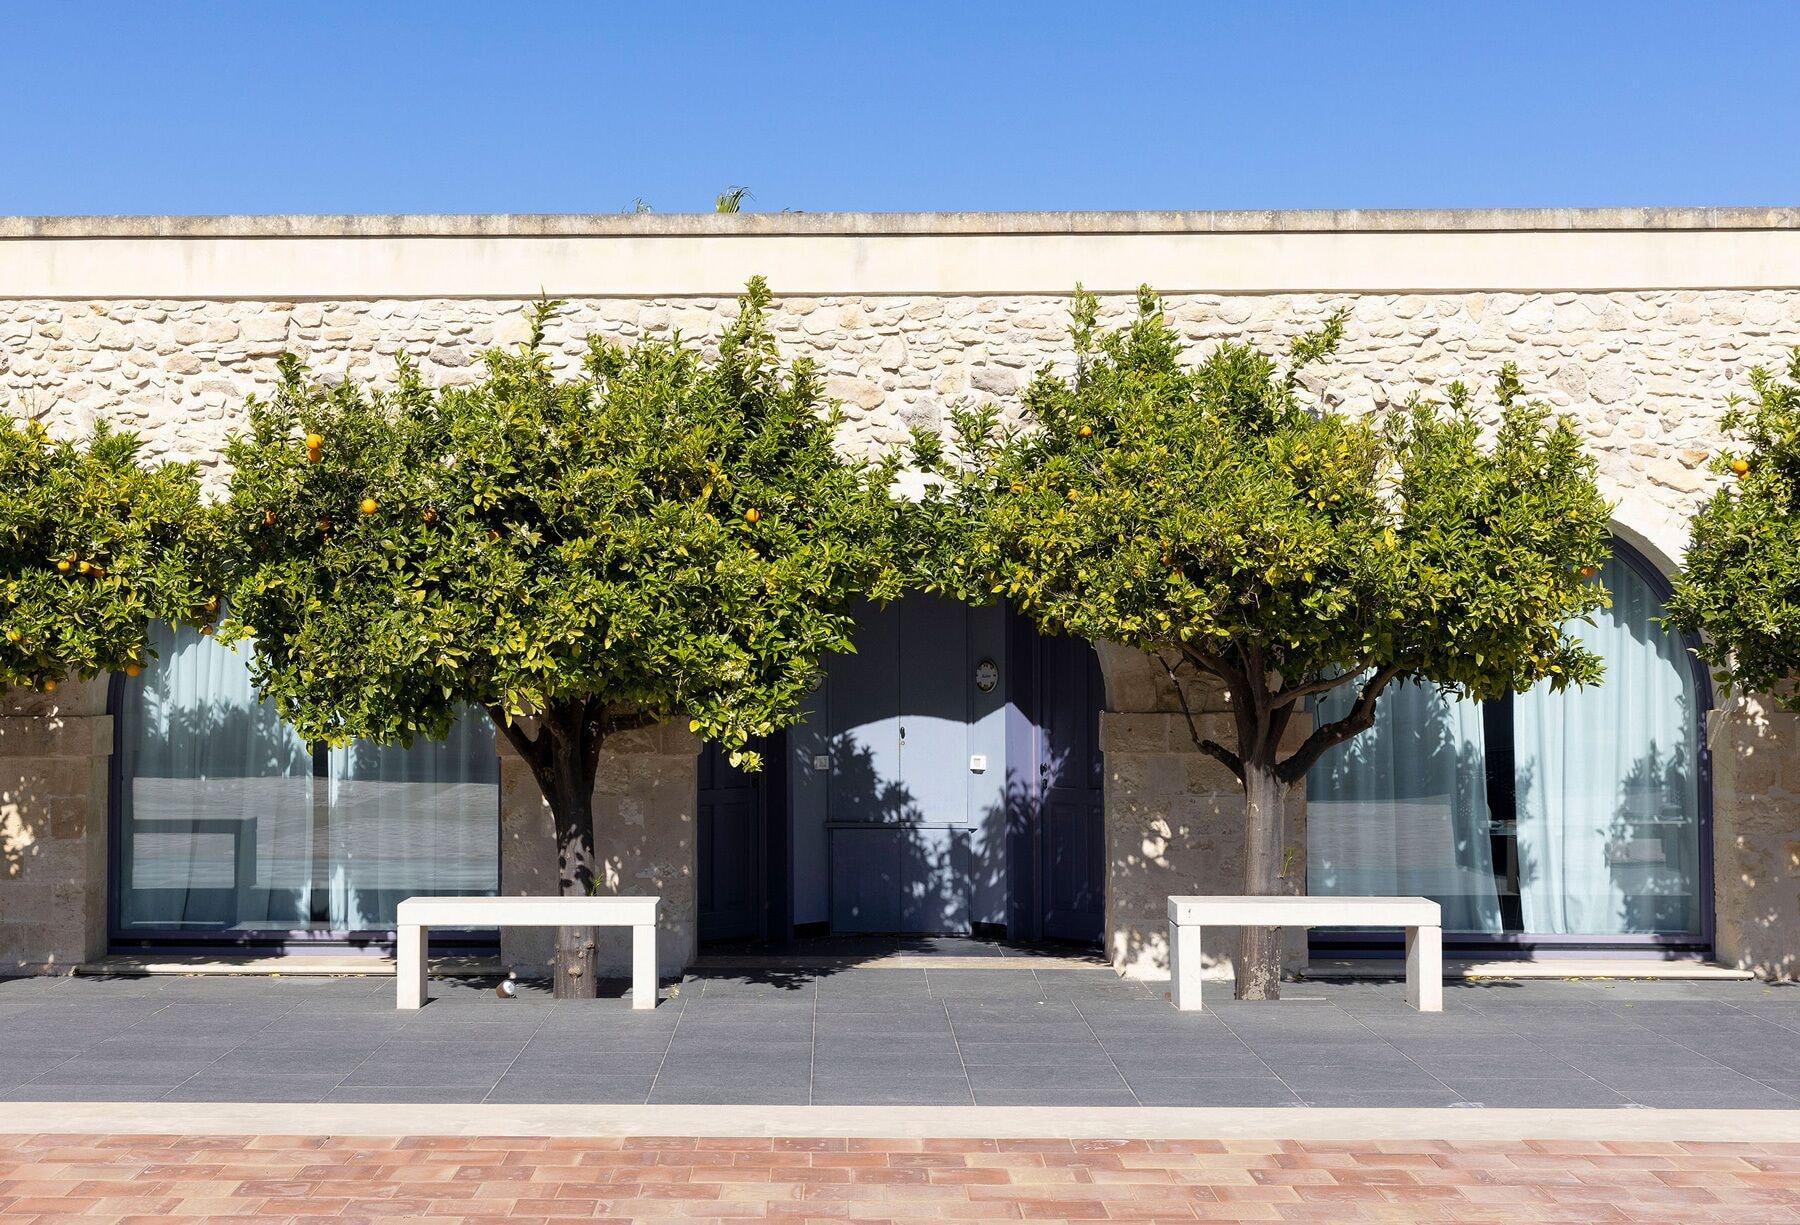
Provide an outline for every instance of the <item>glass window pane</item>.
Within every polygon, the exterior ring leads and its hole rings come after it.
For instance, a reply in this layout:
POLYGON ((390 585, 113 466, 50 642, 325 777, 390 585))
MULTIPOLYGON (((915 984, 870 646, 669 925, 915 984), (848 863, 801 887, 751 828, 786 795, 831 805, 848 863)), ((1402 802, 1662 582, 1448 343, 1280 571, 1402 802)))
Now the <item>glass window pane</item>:
POLYGON ((444 742, 419 742, 409 749, 358 744, 328 754, 328 776, 315 785, 315 761, 309 746, 253 693, 246 656, 197 633, 158 625, 150 633, 157 656, 136 679, 125 681, 117 713, 120 723, 120 934, 127 936, 285 935, 291 932, 343 933, 390 929, 398 900, 419 893, 494 894, 498 888, 498 760, 491 723, 479 711, 463 718, 444 742))
POLYGON ((396 906, 405 897, 419 895, 491 895, 498 892, 498 762, 492 722, 478 710, 461 717, 444 742, 417 741, 409 749, 358 742, 329 754, 331 870, 329 907, 332 926, 348 931, 392 928, 396 906))
MULTIPOLYGON (((1445 697, 1430 687, 1408 684, 1390 687, 1378 701, 1376 725, 1322 757, 1308 777, 1308 888, 1312 893, 1351 895, 1423 895, 1441 901, 1447 931, 1498 932, 1501 928, 1485 782, 1482 711, 1479 704, 1445 697)), ((1353 686, 1342 686, 1317 703, 1315 718, 1327 722, 1346 713, 1354 697, 1353 686)))
POLYGON ((1698 934, 1701 929, 1696 678, 1682 641, 1659 624, 1664 608, 1651 586, 1629 563, 1615 557, 1601 572, 1614 604, 1596 615, 1596 625, 1572 625, 1571 630, 1604 660, 1606 673, 1602 685, 1555 694, 1543 685, 1515 698, 1516 774, 1520 876, 1525 929, 1535 933, 1614 935, 1630 933, 1698 934))
POLYGON ((119 712, 122 761, 120 923, 126 933, 138 929, 285 931, 310 927, 315 844, 310 755, 306 745, 278 719, 271 704, 256 700, 244 656, 194 631, 153 626, 150 639, 158 657, 136 678, 126 682, 119 712))

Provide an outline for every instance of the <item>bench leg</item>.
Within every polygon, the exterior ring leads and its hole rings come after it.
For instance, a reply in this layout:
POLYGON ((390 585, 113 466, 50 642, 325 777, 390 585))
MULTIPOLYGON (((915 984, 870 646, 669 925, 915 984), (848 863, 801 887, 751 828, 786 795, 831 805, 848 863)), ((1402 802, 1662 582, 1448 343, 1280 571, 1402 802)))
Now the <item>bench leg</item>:
POLYGON ((397 1008, 401 1010, 418 1010, 428 1000, 426 950, 428 929, 421 926, 401 926, 398 930, 396 978, 397 982, 397 1008))
POLYGON ((1201 927, 1194 925, 1180 925, 1171 921, 1169 928, 1171 983, 1171 1001, 1176 1010, 1195 1011, 1202 1010, 1202 987, 1201 927))
POLYGON ((656 938, 656 928, 654 924, 634 925, 632 937, 632 1004, 633 1010, 654 1009, 658 1002, 658 988, 656 938))
POLYGON ((1442 1012, 1442 927, 1424 927, 1407 927, 1406 932, 1406 989, 1408 1002, 1420 1012, 1442 1012))

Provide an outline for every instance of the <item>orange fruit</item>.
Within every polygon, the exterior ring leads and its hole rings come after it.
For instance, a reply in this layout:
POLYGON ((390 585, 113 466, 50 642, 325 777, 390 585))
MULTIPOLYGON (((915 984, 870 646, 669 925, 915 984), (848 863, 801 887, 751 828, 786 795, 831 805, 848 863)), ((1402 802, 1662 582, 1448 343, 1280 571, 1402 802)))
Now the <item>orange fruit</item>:
POLYGON ((22 633, 16 629, 9 628, 5 633, 6 640, 10 643, 16 643, 22 640, 22 633))
POLYGON ((217 613, 220 603, 219 599, 216 595, 211 597, 206 601, 205 610, 209 613, 217 613))
POLYGON ((1592 578, 1597 572, 1596 567, 1589 565, 1585 565, 1580 568, 1579 574, 1584 578, 1592 578))
POLYGON ((54 693, 58 687, 56 681, 52 679, 47 679, 43 682, 42 689, 44 693, 54 693))
POLYGON ((276 522, 276 516, 274 510, 265 510, 263 517, 264 526, 273 526, 276 522))
POLYGON ((746 522, 753 524, 757 523, 761 517, 758 509, 753 507, 746 510, 743 516, 746 522))
POLYGON ((490 529, 488 533, 488 538, 490 542, 498 542, 501 538, 500 532, 496 529, 490 529))
POLYGON ((55 567, 59 573, 67 573, 71 568, 71 563, 66 559, 60 559, 55 563, 55 567))
POLYGON ((309 432, 304 439, 304 445, 308 451, 316 451, 322 448, 324 440, 323 436, 315 432, 309 432))
POLYGON ((377 509, 378 504, 374 498, 370 497, 364 497, 359 504, 359 510, 364 515, 372 515, 377 509))
POLYGON ((1082 425, 1078 431, 1078 436, 1084 439, 1089 438, 1093 435, 1093 430, 1091 426, 1087 425, 1082 425))
POLYGON ((131 662, 126 664, 123 670, 126 676, 134 678, 140 675, 142 670, 141 665, 135 662, 131 662))
POLYGON ((321 458, 321 451, 316 448, 308 448, 306 453, 309 461, 315 463, 320 462, 321 458))
POLYGON ((1750 470, 1750 464, 1746 460, 1740 457, 1732 460, 1730 464, 1731 471, 1738 476, 1743 476, 1750 470))
POLYGON ((84 561, 78 562, 76 568, 77 572, 84 575, 89 573, 92 568, 89 562, 84 561))
POLYGON ((331 520, 327 517, 321 516, 316 523, 317 530, 322 533, 331 531, 331 520))
POLYGON ((1067 499, 1071 502, 1077 502, 1080 496, 1078 492, 1074 490, 1069 490, 1067 493, 1067 499))
POLYGON ((103 566, 95 565, 89 568, 89 573, 92 577, 97 579, 104 578, 107 572, 103 566))
POLYGON ((423 520, 428 523, 435 522, 438 514, 434 508, 428 507, 423 511, 423 520))

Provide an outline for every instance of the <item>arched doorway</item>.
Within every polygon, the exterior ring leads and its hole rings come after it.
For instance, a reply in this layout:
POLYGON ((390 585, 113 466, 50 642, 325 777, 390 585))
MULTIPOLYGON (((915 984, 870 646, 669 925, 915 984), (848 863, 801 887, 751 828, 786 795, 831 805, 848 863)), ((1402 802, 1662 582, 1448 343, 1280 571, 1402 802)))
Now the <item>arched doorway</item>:
MULTIPOLYGON (((1712 940, 1711 785, 1704 719, 1711 705, 1710 679, 1684 639, 1661 623, 1670 584, 1651 562, 1629 544, 1619 539, 1600 577, 1612 594, 1612 607, 1570 630, 1603 659, 1606 671, 1602 684, 1553 694, 1546 685, 1483 704, 1444 698, 1428 687, 1404 686, 1383 694, 1375 727, 1323 758, 1308 779, 1308 888, 1319 894, 1424 894, 1443 904, 1446 942, 1466 948, 1706 950, 1712 940)), ((1314 948, 1354 952, 1367 938, 1326 933, 1314 937, 1314 948)))
POLYGON ((1104 904, 1102 773, 1098 743, 1099 667, 1090 643, 1043 637, 1001 605, 972 607, 941 597, 913 594, 891 604, 860 609, 855 652, 829 659, 803 719, 770 746, 762 779, 729 769, 715 749, 703 750, 697 776, 698 873, 702 940, 810 935, 972 935, 1100 941, 1104 904), (761 924, 745 919, 760 906, 761 924))

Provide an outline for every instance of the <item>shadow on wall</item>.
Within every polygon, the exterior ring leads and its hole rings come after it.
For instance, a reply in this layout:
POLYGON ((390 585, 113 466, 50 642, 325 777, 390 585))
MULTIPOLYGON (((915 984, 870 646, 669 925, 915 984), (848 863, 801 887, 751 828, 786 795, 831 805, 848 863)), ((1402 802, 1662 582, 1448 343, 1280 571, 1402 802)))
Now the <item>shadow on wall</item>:
MULTIPOLYGON (((1195 750, 1174 689, 1153 658, 1114 644, 1098 644, 1107 698, 1101 724, 1101 747, 1104 755, 1107 871, 1106 934, 1108 956, 1116 968, 1131 977, 1168 977, 1167 900, 1170 895, 1243 893, 1244 795, 1238 780, 1221 764, 1195 750)), ((1307 806, 1304 786, 1290 790, 1286 805, 1286 887, 1293 892, 1305 891, 1307 806)), ((1236 738, 1223 691, 1184 679, 1184 690, 1202 734, 1228 744, 1236 738)), ((1203 933, 1202 959, 1213 975, 1226 975, 1235 952, 1236 932, 1221 928, 1203 933)), ((1291 967, 1305 965, 1305 933, 1291 928, 1284 939, 1284 961, 1291 967)), ((1282 748, 1289 752, 1311 728, 1307 718, 1296 716, 1282 748)))
POLYGON ((1718 925, 1715 950, 1720 961, 1768 978, 1800 979, 1800 826, 1794 814, 1800 811, 1800 716, 1781 709, 1760 694, 1711 713, 1708 732, 1713 754, 1715 786, 1715 839, 1718 925))
POLYGON ((0 971, 38 972, 81 960, 98 950, 104 923, 104 839, 96 835, 93 823, 104 820, 106 744, 104 714, 104 684, 72 682, 53 695, 24 690, 0 690, 0 971))
MULTIPOLYGON (((696 757, 700 742, 681 724, 670 722, 612 737, 604 747, 596 780, 594 807, 598 892, 607 895, 656 895, 664 899, 659 911, 658 949, 659 973, 677 978, 696 949, 695 874, 696 757)), ((552 817, 528 767, 501 738, 501 894, 512 896, 557 895, 559 887, 552 817)), ((546 974, 555 935, 549 929, 511 928, 502 931, 502 957, 523 976, 546 974)), ((613 977, 629 974, 630 932, 602 928, 596 933, 601 972, 613 977)))
POLYGON ((1012 809, 1010 799, 986 809, 978 826, 954 822, 944 813, 936 813, 903 782, 883 775, 871 748, 850 735, 842 733, 826 741, 825 751, 830 757, 830 914, 832 930, 838 933, 957 934, 972 930, 978 898, 1004 895, 1006 883, 1004 846, 1012 809), (974 845, 979 832, 984 845, 974 845))

